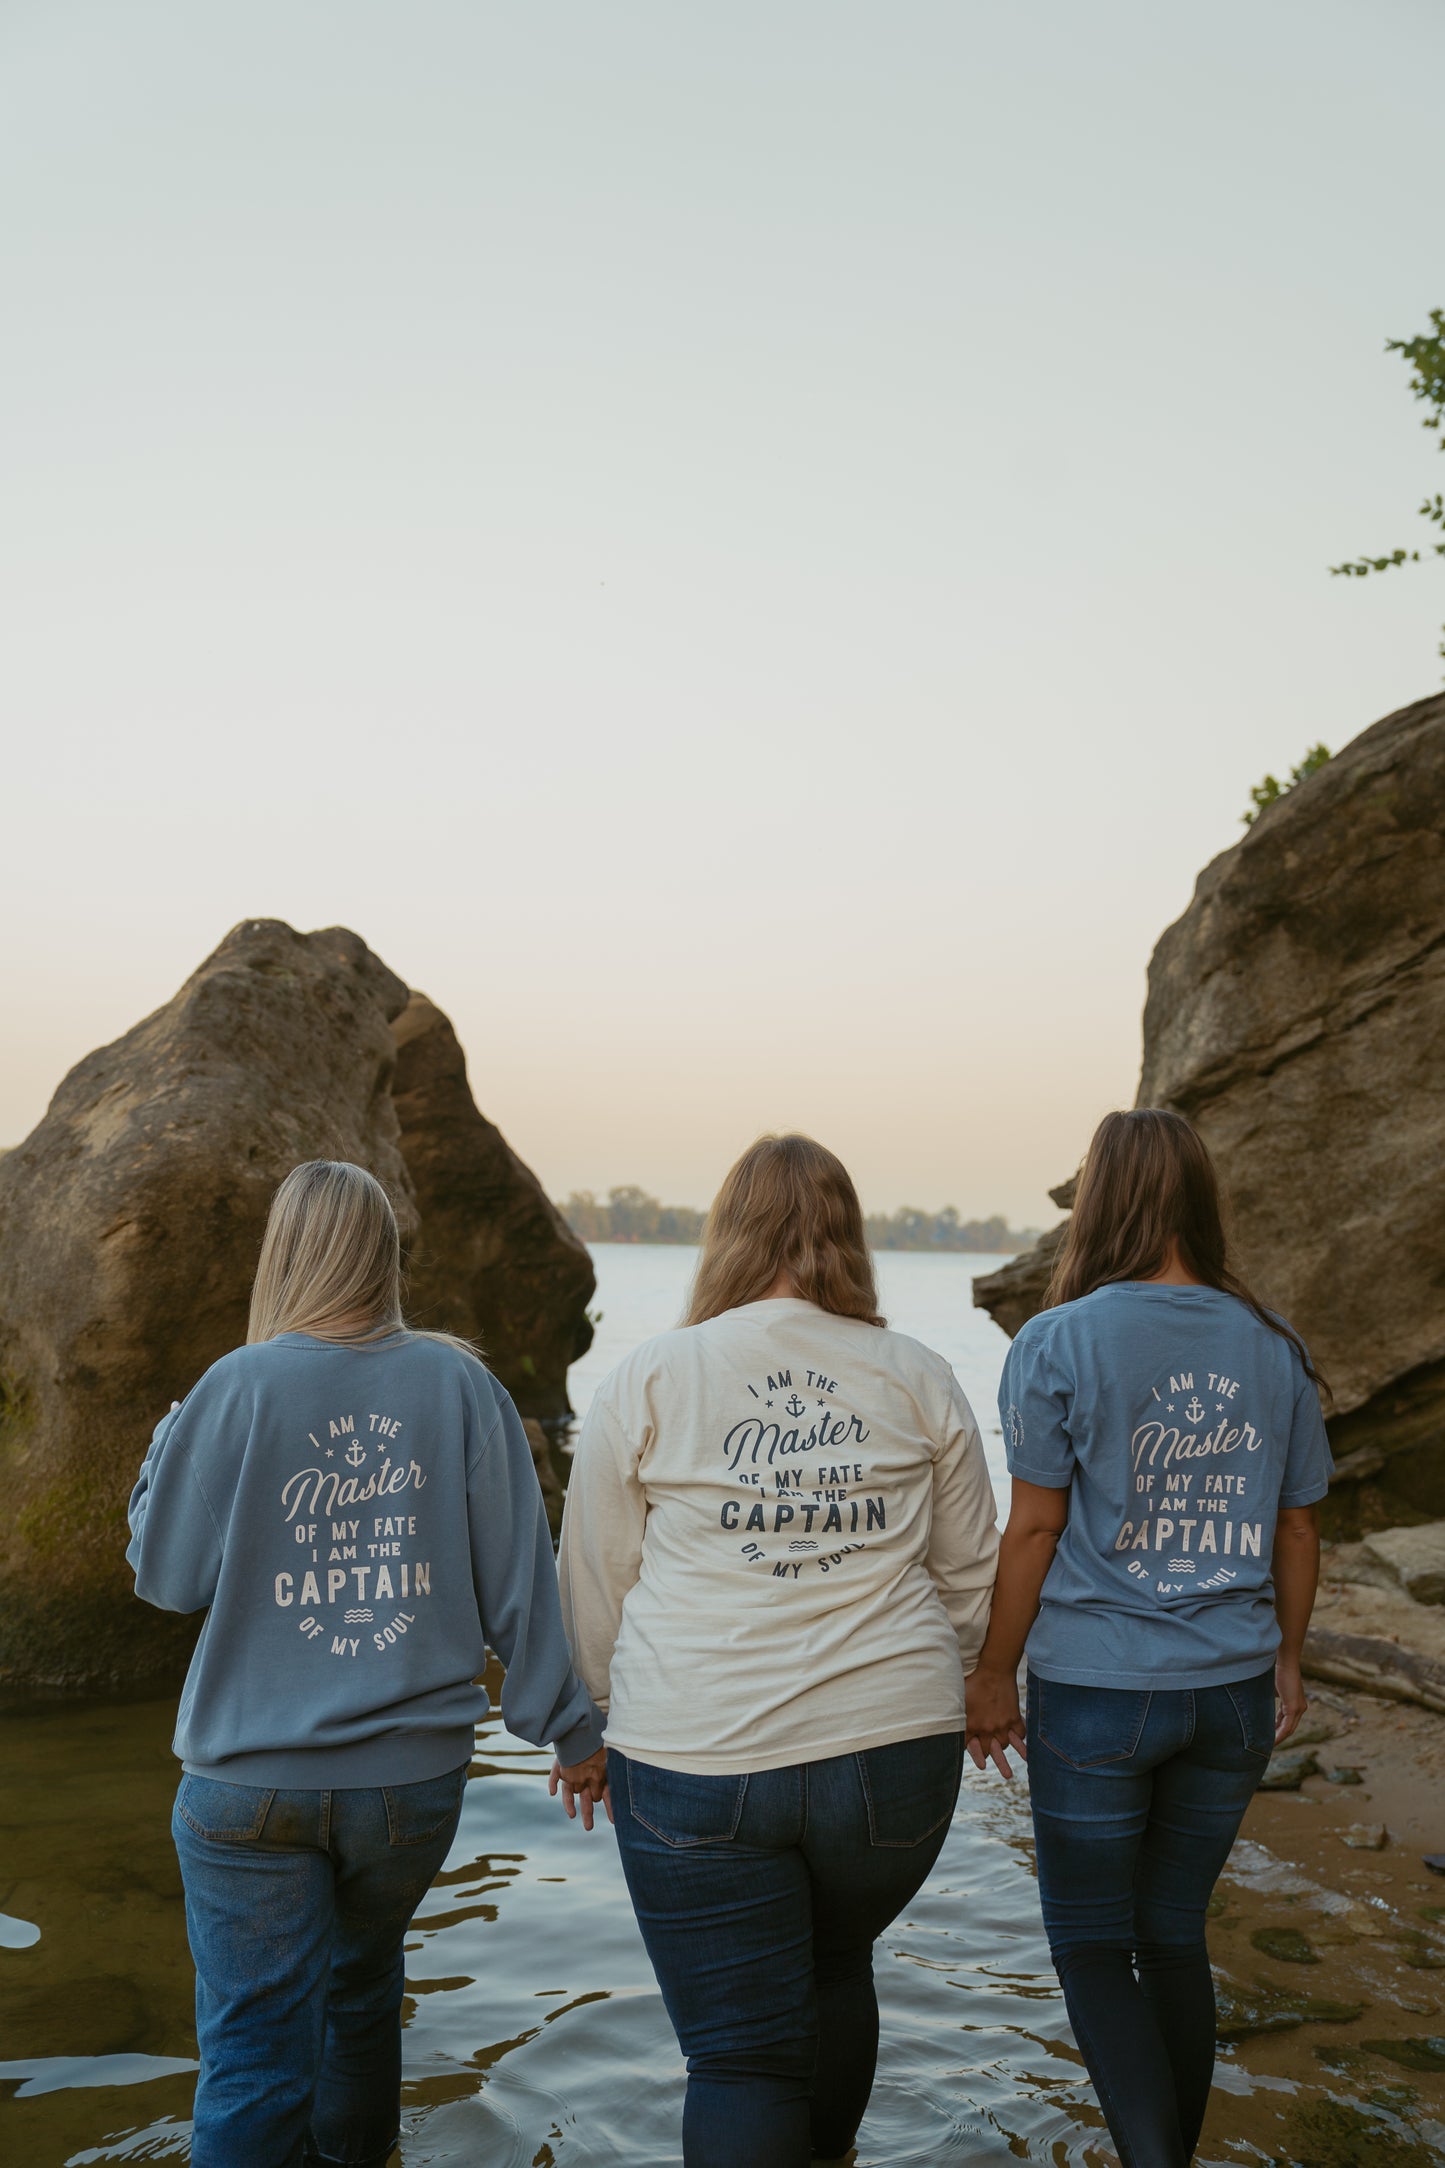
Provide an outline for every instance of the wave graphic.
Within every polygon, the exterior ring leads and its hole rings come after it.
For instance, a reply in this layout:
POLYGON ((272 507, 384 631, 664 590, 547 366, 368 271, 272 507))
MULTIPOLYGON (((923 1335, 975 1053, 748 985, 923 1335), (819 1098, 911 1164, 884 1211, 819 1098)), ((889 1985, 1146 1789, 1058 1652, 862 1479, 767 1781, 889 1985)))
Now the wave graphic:
POLYGON ((372 1610, 368 1608, 348 1609, 344 1614, 344 1623, 348 1624, 373 1622, 374 1614, 372 1610))

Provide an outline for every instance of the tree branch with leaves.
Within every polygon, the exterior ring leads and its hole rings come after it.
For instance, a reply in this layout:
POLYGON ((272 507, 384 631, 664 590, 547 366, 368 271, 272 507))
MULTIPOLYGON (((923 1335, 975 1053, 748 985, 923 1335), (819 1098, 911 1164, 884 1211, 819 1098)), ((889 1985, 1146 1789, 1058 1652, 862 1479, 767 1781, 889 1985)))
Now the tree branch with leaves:
MULTIPOLYGON (((1385 351, 1400 353, 1412 368, 1411 391, 1430 408, 1421 425, 1439 435, 1439 449, 1445 452, 1445 309, 1430 313, 1431 331, 1410 340, 1387 340, 1385 351)), ((1418 563, 1430 556, 1445 557, 1445 538, 1421 549, 1398 548, 1384 556, 1364 556, 1329 568, 1331 575, 1358 578, 1390 570, 1407 563, 1418 563)), ((1445 532, 1445 494, 1438 493, 1432 498, 1427 495, 1417 509, 1420 516, 1445 532)), ((1445 637, 1438 651, 1445 657, 1445 637)))

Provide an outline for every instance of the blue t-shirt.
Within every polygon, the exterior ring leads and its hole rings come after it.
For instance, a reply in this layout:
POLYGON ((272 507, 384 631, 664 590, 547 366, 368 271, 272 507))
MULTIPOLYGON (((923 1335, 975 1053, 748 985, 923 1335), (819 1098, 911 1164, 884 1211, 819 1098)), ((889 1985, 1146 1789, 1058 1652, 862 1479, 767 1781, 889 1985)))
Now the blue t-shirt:
POLYGON ((1186 1689, 1243 1680, 1270 1666, 1279 1643, 1270 1570, 1277 1510, 1313 1504, 1326 1494, 1332 1465, 1318 1394, 1292 1345, 1233 1296, 1202 1287, 1122 1281, 1035 1316, 1019 1331, 1005 1362, 999 1402, 1010 1472, 1029 1483, 1071 1490, 1068 1520, 1043 1586, 1040 1614, 1026 1644, 1029 1667, 1045 1680, 1133 1689, 1186 1689))

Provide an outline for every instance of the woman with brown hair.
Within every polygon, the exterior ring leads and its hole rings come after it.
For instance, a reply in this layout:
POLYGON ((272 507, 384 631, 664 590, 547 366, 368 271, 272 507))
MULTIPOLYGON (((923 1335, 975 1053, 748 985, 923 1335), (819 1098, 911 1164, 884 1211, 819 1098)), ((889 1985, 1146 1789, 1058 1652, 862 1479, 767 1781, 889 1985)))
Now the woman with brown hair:
POLYGON ((1204 1143, 1182 1115, 1145 1108, 1106 1116, 1091 1142, 1045 1309, 1018 1332, 1005 1366, 999 1402, 1014 1487, 989 1631, 968 1691, 968 1748, 979 1767, 1024 1741, 1016 1672, 1028 1646, 1027 1748, 1042 1913, 1075 2033, 1125 2168, 1185 2168, 1199 2139, 1215 2064, 1215 2008, 1205 1933, 1205 1908, 1272 1749, 1295 1729, 1306 1706, 1300 1660, 1319 1569, 1318 1511, 1331 1471, 1316 1375, 1298 1335, 1257 1300, 1228 1264, 1216 1174, 1204 1143))
POLYGON ((690 2073, 683 2124, 685 2168, 797 2168, 847 2152, 869 2099, 878 2045, 872 1944, 919 1888, 941 1850, 962 1772, 963 1680, 983 1637, 997 1548, 993 1499, 975 1419, 946 1361, 884 1325, 855 1189, 840 1161, 807 1137, 763 1137, 729 1172, 710 1214, 685 1323, 635 1350, 598 1390, 577 1446, 561 1544, 563 1606, 576 1667, 606 1717, 610 1800, 630 1896, 690 2073))

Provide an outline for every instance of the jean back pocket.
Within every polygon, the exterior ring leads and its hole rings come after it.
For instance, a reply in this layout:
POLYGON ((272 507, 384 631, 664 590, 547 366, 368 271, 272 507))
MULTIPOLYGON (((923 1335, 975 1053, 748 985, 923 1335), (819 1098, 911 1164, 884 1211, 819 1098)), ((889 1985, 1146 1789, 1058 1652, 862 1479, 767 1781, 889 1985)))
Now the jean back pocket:
POLYGON ((196 1834, 209 1841, 233 1844, 255 1843, 261 1838, 276 1790, 247 1786, 187 1774, 183 1779, 176 1799, 176 1811, 182 1821, 196 1834))
POLYGON ((963 1733, 952 1732, 901 1741, 857 1752, 855 1758, 866 1804, 870 1844, 876 1848, 911 1848, 924 1842, 952 1819, 961 1780, 963 1733))
POLYGON ((390 1846, 395 1847, 418 1845, 435 1839, 459 1817, 469 1765, 463 1765, 441 1776, 404 1785, 382 1788, 390 1846))
POLYGON ((1029 1697, 1036 1704, 1038 1737, 1059 1759, 1079 1769, 1127 1762, 1138 1750, 1150 1708, 1150 1692, 1047 1681, 1030 1674, 1029 1697))
POLYGON ((742 1813, 748 1780, 746 1775, 705 1775, 669 1770, 626 1758, 628 1805, 634 1819, 671 1848, 687 1848, 730 1841, 735 1837, 742 1813))

